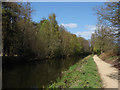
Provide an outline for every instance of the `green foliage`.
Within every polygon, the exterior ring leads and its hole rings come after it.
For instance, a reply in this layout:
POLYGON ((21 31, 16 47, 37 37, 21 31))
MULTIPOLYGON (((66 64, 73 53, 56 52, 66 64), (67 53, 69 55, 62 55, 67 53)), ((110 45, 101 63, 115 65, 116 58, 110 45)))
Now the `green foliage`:
POLYGON ((29 45, 30 43, 30 36, 31 36, 30 34, 32 33, 31 28, 32 30, 31 26, 32 27, 30 20, 30 16, 31 12, 30 12, 31 10, 30 5, 31 4, 27 3, 22 4, 24 3, 10 2, 6 2, 2 3, 2 23, 3 29, 2 27, 3 43, 3 55, 6 55, 11 56, 16 54, 17 55, 26 55, 31 52, 29 45), (25 7, 26 6, 28 7, 25 7))
POLYGON ((85 54, 89 52, 89 45, 88 41, 81 37, 77 37, 77 36, 68 32, 63 26, 59 26, 56 20, 56 16, 54 13, 50 15, 49 15, 48 19, 44 19, 39 22, 41 23, 36 23, 31 21, 31 14, 32 10, 30 6, 30 3, 19 3, 9 2, 11 3, 6 2, 4 3, 3 4, 2 8, 3 14, 2 12, 3 18, 2 16, 3 22, 3 55, 14 56, 12 55, 25 56, 36 56, 41 59, 48 58, 61 57, 65 57, 69 56, 85 54))
POLYGON ((89 52, 89 50, 85 50, 86 48, 90 48, 89 47, 88 41, 81 37, 77 37, 77 36, 66 31, 66 30, 63 26, 59 26, 57 23, 55 14, 51 14, 49 17, 49 19, 46 19, 42 20, 39 24, 38 22, 38 26, 37 30, 38 28, 37 32, 38 31, 35 35, 36 39, 37 38, 33 46, 32 47, 34 51, 34 53, 36 53, 39 59, 40 58, 44 58, 48 57, 46 58, 60 57, 76 55, 79 55, 84 53, 89 52))

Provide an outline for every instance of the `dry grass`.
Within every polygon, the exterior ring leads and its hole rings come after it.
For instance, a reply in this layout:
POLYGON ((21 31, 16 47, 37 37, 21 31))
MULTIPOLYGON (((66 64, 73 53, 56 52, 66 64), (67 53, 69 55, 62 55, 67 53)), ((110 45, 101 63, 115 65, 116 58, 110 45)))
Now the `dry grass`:
POLYGON ((111 49, 110 51, 103 53, 99 56, 102 60, 108 63, 113 64, 113 66, 118 67, 116 68, 120 67, 118 64, 119 62, 120 56, 118 56, 114 53, 113 52, 111 49))

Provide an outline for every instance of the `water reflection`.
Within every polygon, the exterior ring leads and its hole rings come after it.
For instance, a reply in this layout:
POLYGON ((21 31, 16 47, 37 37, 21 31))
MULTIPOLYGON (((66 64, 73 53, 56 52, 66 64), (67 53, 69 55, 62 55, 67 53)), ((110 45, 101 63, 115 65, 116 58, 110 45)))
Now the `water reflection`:
POLYGON ((70 58, 58 60, 49 60, 41 62, 42 61, 38 61, 25 64, 12 66, 4 66, 3 69, 3 88, 42 88, 43 86, 45 87, 51 83, 52 80, 53 82, 59 77, 62 75, 62 71, 64 71, 64 70, 69 68, 70 66, 74 64, 79 60, 81 59, 77 57, 78 58, 70 58))

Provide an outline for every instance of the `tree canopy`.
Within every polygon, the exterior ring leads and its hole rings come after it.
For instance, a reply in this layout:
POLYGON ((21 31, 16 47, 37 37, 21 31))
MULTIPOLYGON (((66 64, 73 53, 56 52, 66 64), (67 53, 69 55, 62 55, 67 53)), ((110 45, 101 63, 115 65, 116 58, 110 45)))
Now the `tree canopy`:
POLYGON ((3 27, 2 32, 3 38, 3 55, 12 56, 16 55, 21 56, 34 56, 42 59, 45 58, 64 57, 76 55, 81 55, 90 53, 90 49, 89 45, 88 40, 86 40, 82 37, 78 37, 74 34, 71 34, 71 33, 67 31, 65 27, 61 25, 59 26, 56 19, 56 15, 54 13, 48 16, 48 19, 44 19, 42 20, 38 23, 34 22, 31 20, 31 16, 32 10, 30 6, 30 3, 26 3, 10 2, 4 2, 2 5, 2 17, 3 21, 2 23, 3 27))
POLYGON ((120 7, 120 2, 106 2, 106 3, 98 8, 95 9, 96 13, 98 17, 98 22, 96 26, 96 29, 94 34, 92 34, 91 39, 91 43, 92 51, 95 53, 102 53, 108 51, 113 50, 114 55, 115 54, 118 54, 119 52, 119 44, 120 38, 119 40, 120 36, 120 31, 119 29, 120 25, 119 21, 120 23, 120 12, 119 5, 120 7))

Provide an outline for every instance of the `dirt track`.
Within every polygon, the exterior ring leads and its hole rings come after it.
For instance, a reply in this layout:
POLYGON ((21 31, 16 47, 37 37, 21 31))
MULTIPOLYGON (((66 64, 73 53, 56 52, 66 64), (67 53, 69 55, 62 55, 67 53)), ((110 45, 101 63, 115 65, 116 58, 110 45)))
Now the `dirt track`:
POLYGON ((98 68, 98 71, 102 80, 103 86, 103 88, 118 88, 118 70, 117 69, 113 67, 109 64, 103 61, 96 55, 95 54, 93 58, 98 68))

